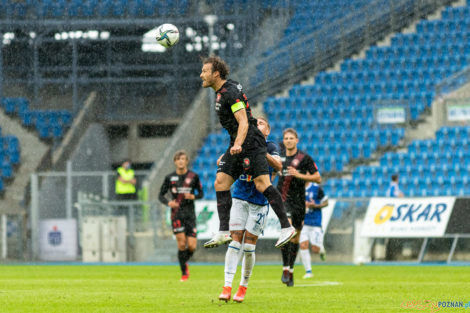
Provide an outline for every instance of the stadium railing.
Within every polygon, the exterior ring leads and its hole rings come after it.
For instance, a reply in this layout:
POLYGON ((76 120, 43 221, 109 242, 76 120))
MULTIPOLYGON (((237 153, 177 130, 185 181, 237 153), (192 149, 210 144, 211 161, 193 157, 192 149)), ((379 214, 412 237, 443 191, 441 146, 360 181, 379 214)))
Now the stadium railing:
MULTIPOLYGON (((470 245, 470 233, 468 225, 458 222, 465 219, 466 208, 470 202, 470 198, 457 197, 444 235, 437 237, 391 238, 395 245, 388 245, 389 253, 377 254, 376 244, 380 249, 380 241, 367 237, 361 237, 361 231, 372 198, 335 198, 330 196, 330 200, 334 205, 325 234, 324 244, 327 252, 327 261, 333 263, 361 263, 377 261, 405 261, 418 262, 437 261, 449 263, 468 260, 470 245), (411 241, 412 248, 409 254, 403 252, 401 243, 411 241)), ((157 258, 152 253, 164 254, 168 260, 175 260, 175 245, 169 220, 168 209, 156 201, 134 201, 122 202, 110 200, 104 196, 107 176, 115 174, 110 172, 89 173, 83 172, 74 176, 74 183, 79 177, 86 178, 89 183, 93 177, 101 179, 103 194, 97 195, 93 193, 100 188, 94 188, 92 196, 85 188, 73 187, 73 195, 76 200, 75 205, 76 210, 72 210, 67 217, 77 219, 80 233, 83 219, 87 217, 111 217, 126 215, 129 242, 127 246, 129 253, 128 261, 146 261, 157 258)), ((32 259, 37 260, 39 253, 39 241, 38 230, 40 222, 45 219, 56 218, 64 218, 64 212, 47 213, 45 207, 32 206, 30 213, 32 259)), ((260 261, 272 262, 280 260, 280 252, 273 247, 275 239, 266 239, 262 237, 257 248, 260 261)), ((226 249, 215 249, 211 250, 199 249, 194 256, 194 262, 223 262, 226 249)), ((64 184, 65 173, 57 173, 57 179, 64 184)), ((436 201, 432 197, 422 197, 417 200, 436 201)), ((417 198, 401 198, 405 200, 415 201, 417 198)), ((204 218, 198 216, 197 221, 203 223, 204 218)), ((61 197, 71 197, 69 193, 61 197)), ((211 214, 208 210, 201 214, 211 214)), ((25 235, 20 237, 27 242, 25 235)), ((32 193, 38 195, 38 190, 32 193)), ((24 230, 20 234, 27 234, 24 230)))
POLYGON ((452 92, 456 90, 467 83, 470 82, 470 67, 468 67, 460 71, 445 79, 440 83, 436 86, 436 90, 435 94, 442 97, 443 96, 452 92))
MULTIPOLYGON (((79 200, 79 193, 90 193, 99 194, 100 198, 106 201, 112 201, 114 194, 114 189, 116 176, 116 172, 112 171, 72 171, 72 167, 69 164, 66 171, 58 172, 38 172, 31 175, 30 193, 31 197, 29 208, 29 221, 31 237, 31 259, 37 259, 39 254, 39 220, 47 218, 75 218, 77 215, 73 208, 75 202, 79 200), (54 196, 50 196, 53 192, 54 196)), ((135 171, 137 181, 139 186, 147 175, 149 171, 135 171)))
MULTIPOLYGON (((127 261, 144 261, 153 254, 154 248, 157 244, 161 233, 166 224, 164 223, 165 219, 164 214, 160 209, 160 205, 158 202, 136 201, 106 201, 82 196, 80 200, 75 205, 77 210, 78 238, 79 246, 82 252, 81 258, 84 258, 83 251, 88 245, 82 241, 86 240, 83 230, 83 225, 87 219, 107 219, 115 217, 124 217, 125 223, 124 228, 120 230, 125 239, 121 245, 124 249, 119 249, 118 245, 111 245, 110 252, 119 253, 126 250, 126 256, 121 258, 127 261)), ((114 236, 120 229, 112 230, 108 233, 103 233, 103 237, 114 236)), ((100 261, 108 262, 102 254, 100 261)), ((101 241, 106 240, 106 238, 101 238, 101 241)), ((102 246, 100 250, 104 250, 102 246)), ((93 252, 99 253, 97 250, 93 252)))
POLYGON ((276 50, 270 55, 259 60, 259 64, 275 65, 280 60, 284 60, 286 54, 288 61, 288 71, 275 74, 268 72, 264 73, 261 84, 252 86, 247 92, 252 99, 260 100, 274 90, 278 90, 299 82, 308 76, 325 69, 340 60, 357 52, 363 47, 367 46, 380 39, 390 32, 397 31, 408 24, 413 20, 425 16, 440 6, 453 2, 449 0, 434 0, 416 1, 408 0, 390 1, 389 6, 384 10, 384 1, 376 0, 364 9, 352 12, 343 18, 327 25, 307 36, 301 36, 290 44, 276 50), (301 60, 299 52, 308 48, 313 50, 313 56, 301 60), (312 43, 320 43, 325 46, 320 48, 320 44, 312 47, 312 43), (336 34, 340 31, 336 38, 330 38, 332 34, 336 34), (321 40, 329 37, 331 40, 321 40))

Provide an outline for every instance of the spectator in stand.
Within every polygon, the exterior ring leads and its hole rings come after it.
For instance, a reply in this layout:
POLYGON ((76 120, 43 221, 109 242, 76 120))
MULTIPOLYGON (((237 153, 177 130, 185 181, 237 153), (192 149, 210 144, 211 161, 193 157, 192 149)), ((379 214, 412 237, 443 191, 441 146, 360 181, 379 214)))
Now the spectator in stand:
POLYGON ((391 178, 391 182, 386 194, 387 197, 404 197, 404 195, 402 191, 400 190, 399 185, 399 178, 398 174, 394 174, 391 178))

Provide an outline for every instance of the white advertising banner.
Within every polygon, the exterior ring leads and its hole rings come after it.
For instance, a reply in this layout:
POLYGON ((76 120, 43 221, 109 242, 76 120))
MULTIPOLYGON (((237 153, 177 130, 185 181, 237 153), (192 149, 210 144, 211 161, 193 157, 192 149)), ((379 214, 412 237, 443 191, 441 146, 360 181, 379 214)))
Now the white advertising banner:
MULTIPOLYGON (((197 221, 197 239, 210 239, 214 234, 218 232, 219 222, 217 211, 217 205, 216 201, 196 201, 195 205, 197 221)), ((280 224, 277 217, 271 208, 270 208, 263 235, 259 238, 276 239, 279 237, 280 229, 280 224)), ((322 217, 322 227, 325 232, 332 215, 336 200, 330 198, 328 207, 322 209, 323 216, 322 217)))
POLYGON ((398 107, 388 107, 378 108, 377 111, 376 115, 378 123, 383 124, 404 123, 406 122, 406 114, 405 107, 401 106, 396 106, 398 107))
POLYGON ((470 120, 470 105, 456 105, 448 104, 447 107, 447 115, 448 121, 466 121, 470 120))
POLYGON ((438 237, 443 236, 455 202, 455 197, 427 197, 425 198, 371 198, 363 223, 361 236, 370 237, 438 237))
POLYGON ((39 256, 41 260, 48 261, 72 261, 77 259, 77 224, 75 219, 48 219, 44 220, 41 220, 39 224, 39 240, 40 252, 39 256))

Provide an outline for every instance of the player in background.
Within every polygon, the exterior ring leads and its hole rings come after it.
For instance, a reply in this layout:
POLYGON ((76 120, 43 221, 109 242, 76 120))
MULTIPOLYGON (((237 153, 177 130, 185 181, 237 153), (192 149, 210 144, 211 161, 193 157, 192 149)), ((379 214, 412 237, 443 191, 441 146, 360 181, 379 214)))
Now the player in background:
POLYGON ((187 263, 196 249, 197 243, 196 235, 197 233, 194 200, 204 198, 203 190, 198 175, 188 169, 189 158, 187 153, 183 150, 180 150, 175 153, 173 158, 176 170, 166 176, 160 190, 159 199, 161 202, 171 208, 171 220, 174 234, 176 238, 178 250, 178 258, 182 274, 181 281, 186 281, 189 277, 189 269, 187 263), (166 199, 167 192, 170 192, 171 200, 166 199))
POLYGON ((210 87, 216 91, 216 99, 215 108, 221 124, 228 132, 230 136, 230 145, 224 154, 218 166, 214 186, 216 191, 217 207, 220 222, 219 231, 212 239, 203 245, 208 249, 231 241, 229 229, 230 210, 232 205, 232 199, 230 191, 230 187, 239 176, 243 174, 250 176, 254 182, 256 189, 264 195, 280 220, 281 228, 281 234, 275 246, 280 247, 285 244, 295 235, 296 231, 291 225, 287 217, 280 193, 272 186, 269 175, 269 166, 266 158, 267 150, 266 140, 261 132, 257 127, 257 121, 252 115, 248 100, 239 83, 227 78, 229 71, 227 64, 220 57, 209 57, 203 60, 203 67, 200 75, 204 89, 210 87))
POLYGON ((308 183, 306 187, 306 203, 305 201, 306 212, 304 220, 304 224, 300 236, 300 254, 306 273, 302 278, 307 279, 313 277, 311 266, 311 258, 309 250, 309 241, 311 244, 311 248, 313 253, 319 254, 322 261, 325 261, 326 253, 323 244, 323 240, 324 234, 322 228, 322 208, 328 207, 328 198, 325 194, 321 186, 315 183, 308 183))
MULTIPOLYGON (((242 272, 240 285, 233 299, 235 302, 243 302, 247 290, 248 282, 252 272, 255 262, 255 253, 256 243, 265 226, 269 209, 267 200, 256 188, 250 176, 243 174, 235 181, 232 196, 233 198, 230 216, 230 230, 233 241, 228 245, 225 261, 225 281, 222 293, 219 296, 219 300, 230 301, 233 278, 236 272, 239 258, 242 251, 244 255, 242 263, 242 272)), ((273 142, 267 141, 267 159, 270 166, 270 175, 273 170, 280 171, 282 167, 279 154, 279 147, 273 142)), ((258 118, 258 127, 266 139, 270 132, 270 127, 268 121, 263 118, 258 118)))
POLYGON ((321 176, 315 163, 311 157, 304 152, 300 151, 297 147, 299 141, 297 132, 293 128, 289 128, 283 131, 283 141, 284 149, 281 153, 281 159, 283 163, 282 175, 279 177, 278 188, 281 193, 287 212, 287 214, 293 226, 297 230, 297 234, 292 239, 292 240, 281 248, 283 263, 283 274, 281 280, 288 286, 293 286, 294 283, 293 278, 294 265, 299 248, 299 236, 302 229, 305 213, 305 188, 306 182, 312 182, 321 183, 321 176))

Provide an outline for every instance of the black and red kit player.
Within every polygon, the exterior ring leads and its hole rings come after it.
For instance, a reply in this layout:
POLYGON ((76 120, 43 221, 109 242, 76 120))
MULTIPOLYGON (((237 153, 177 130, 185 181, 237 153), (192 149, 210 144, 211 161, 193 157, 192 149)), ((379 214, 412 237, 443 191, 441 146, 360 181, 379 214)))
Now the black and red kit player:
POLYGON ((229 230, 229 221, 232 202, 230 187, 242 174, 251 176, 258 191, 264 195, 280 220, 281 226, 281 233, 275 247, 280 247, 288 242, 295 234, 295 230, 289 223, 283 204, 281 196, 275 187, 271 183, 269 173, 269 166, 266 158, 267 152, 267 146, 265 138, 257 126, 257 120, 252 116, 247 97, 244 93, 241 84, 227 78, 229 71, 227 64, 220 57, 210 57, 203 60, 201 76, 204 88, 210 87, 214 89, 216 93, 215 109, 222 127, 226 129, 230 136, 230 145, 219 163, 214 186, 216 191, 217 207, 220 222, 219 231, 212 239, 203 245, 207 248, 215 247, 231 241, 229 230))
POLYGON ((321 177, 317 167, 312 157, 297 148, 298 141, 299 141, 297 132, 293 128, 289 128, 283 131, 283 148, 281 152, 281 159, 283 164, 282 175, 280 175, 277 187, 282 196, 288 216, 293 226, 297 231, 297 235, 292 238, 290 242, 281 248, 283 263, 283 269, 282 282, 289 286, 293 286, 293 272, 295 260, 299 249, 299 237, 301 232, 306 211, 305 206, 305 187, 307 182, 312 182, 321 183, 321 177))
POLYGON ((196 249, 197 243, 197 239, 196 218, 194 200, 203 198, 204 194, 199 177, 196 173, 188 169, 189 158, 187 153, 183 149, 176 152, 173 158, 176 170, 166 176, 160 190, 159 199, 163 204, 168 205, 171 209, 171 220, 173 231, 177 241, 178 249, 178 257, 182 273, 181 281, 186 281, 189 277, 189 270, 187 262, 191 257, 196 249), (167 197, 168 193, 170 196, 170 201, 167 197))

